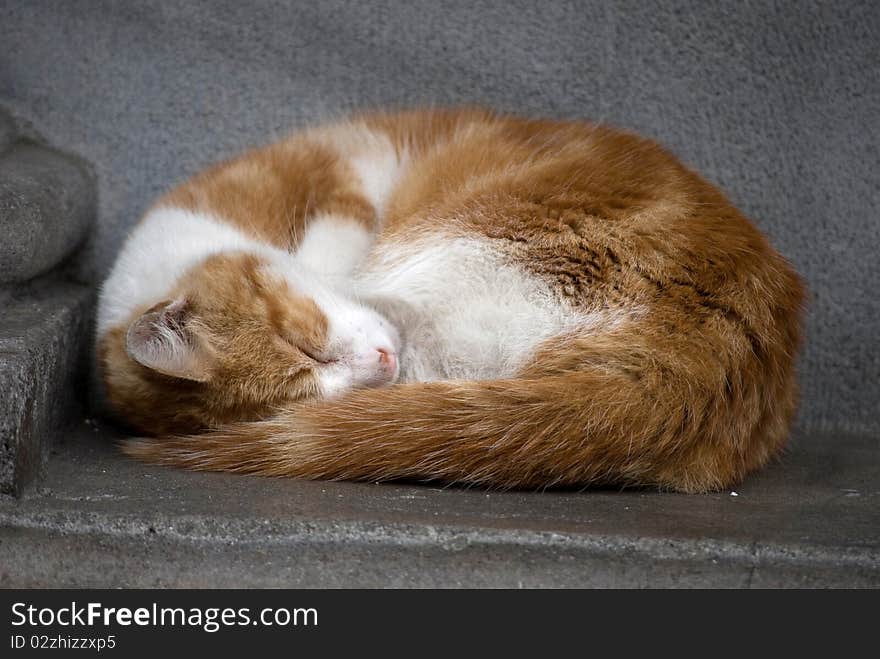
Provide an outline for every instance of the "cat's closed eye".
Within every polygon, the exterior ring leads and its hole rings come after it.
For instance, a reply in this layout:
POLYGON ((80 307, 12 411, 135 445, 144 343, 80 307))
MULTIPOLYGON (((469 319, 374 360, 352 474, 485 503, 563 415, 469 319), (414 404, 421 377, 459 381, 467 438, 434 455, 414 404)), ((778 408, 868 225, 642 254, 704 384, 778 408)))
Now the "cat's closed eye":
POLYGON ((321 364, 330 364, 339 361, 337 359, 327 355, 317 349, 300 345, 296 345, 297 349, 314 362, 321 364))
POLYGON ((280 334, 279 337, 288 349, 293 349, 295 353, 313 362, 320 364, 332 363, 338 360, 327 355, 319 348, 301 336, 289 334, 280 334))

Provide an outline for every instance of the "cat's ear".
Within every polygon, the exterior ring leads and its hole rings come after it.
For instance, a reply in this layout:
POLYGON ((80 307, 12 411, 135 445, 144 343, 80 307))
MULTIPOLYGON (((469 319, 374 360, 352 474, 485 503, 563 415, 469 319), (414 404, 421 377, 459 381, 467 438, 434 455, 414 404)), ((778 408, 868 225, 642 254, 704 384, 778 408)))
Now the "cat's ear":
POLYGON ((126 334, 125 347, 127 354, 140 364, 165 375, 200 382, 207 381, 210 377, 211 358, 202 340, 195 331, 191 306, 184 297, 173 301, 167 301, 154 306, 143 314, 131 324, 126 334))

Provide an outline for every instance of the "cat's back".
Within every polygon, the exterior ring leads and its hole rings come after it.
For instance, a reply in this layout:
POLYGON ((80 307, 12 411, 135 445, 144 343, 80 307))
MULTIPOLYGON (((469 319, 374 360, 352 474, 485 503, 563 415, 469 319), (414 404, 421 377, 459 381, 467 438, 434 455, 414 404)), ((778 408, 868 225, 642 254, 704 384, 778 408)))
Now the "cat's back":
POLYGON ((491 376, 509 374, 532 357, 545 341, 578 328, 599 333, 622 323, 648 328, 657 335, 699 337, 701 351, 725 353, 756 349, 772 363, 793 352, 799 339, 799 314, 804 292, 798 276, 755 226, 729 202, 723 193, 654 141, 606 126, 583 122, 526 119, 477 110, 415 112, 374 117, 367 124, 387 133, 407 165, 387 203, 382 234, 361 276, 379 298, 392 289, 424 312, 409 321, 423 339, 446 335, 447 363, 439 367, 443 376, 475 376, 471 364, 490 364, 491 376))
POLYGON ((753 223, 729 202, 720 190, 652 140, 608 126, 581 121, 559 121, 503 115, 480 109, 415 111, 396 115, 375 115, 366 119, 367 126, 385 131, 407 164, 388 200, 377 256, 385 259, 385 247, 458 237, 482 242, 493 252, 546 280, 570 303, 590 305, 600 282, 627 288, 634 296, 639 288, 620 279, 631 276, 648 283, 648 292, 672 282, 697 288, 746 314, 748 302, 778 296, 789 306, 803 293, 796 274, 753 223))

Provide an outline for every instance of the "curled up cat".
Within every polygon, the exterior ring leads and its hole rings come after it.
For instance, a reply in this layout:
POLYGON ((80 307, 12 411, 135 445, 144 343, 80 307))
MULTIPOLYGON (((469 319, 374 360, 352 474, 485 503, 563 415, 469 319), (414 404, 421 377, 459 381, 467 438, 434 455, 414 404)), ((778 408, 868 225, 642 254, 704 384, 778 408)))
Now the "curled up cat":
POLYGON ((524 488, 616 484, 699 492, 730 486, 781 453, 796 406, 795 356, 799 345, 804 289, 795 271, 723 194, 652 141, 597 124, 528 119, 469 109, 370 114, 303 132, 206 170, 158 200, 130 235, 100 295, 97 351, 109 401, 127 422, 151 438, 127 440, 124 451, 146 461, 195 469, 326 479, 413 480, 524 488))

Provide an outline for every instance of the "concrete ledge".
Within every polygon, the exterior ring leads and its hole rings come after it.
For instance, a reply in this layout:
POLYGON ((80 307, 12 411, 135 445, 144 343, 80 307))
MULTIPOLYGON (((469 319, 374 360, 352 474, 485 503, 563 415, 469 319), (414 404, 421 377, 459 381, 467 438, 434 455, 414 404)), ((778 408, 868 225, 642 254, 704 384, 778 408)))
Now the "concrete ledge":
POLYGON ((89 338, 88 328, 94 294, 89 288, 68 282, 58 274, 11 289, 0 290, 0 303, 4 311, 0 314, 0 493, 20 494, 25 485, 40 475, 58 429, 65 426, 80 411, 79 399, 89 338))
POLYGON ((695 496, 639 491, 504 493, 404 485, 313 482, 185 472, 144 466, 120 456, 113 447, 114 432, 90 421, 68 436, 51 463, 44 489, 0 502, 0 586, 123 586, 278 587, 475 586, 875 587, 880 586, 880 479, 875 468, 880 451, 877 438, 824 434, 800 434, 786 458, 732 492, 695 496))
POLYGON ((63 260, 82 242, 95 218, 96 206, 96 182, 89 166, 81 159, 34 143, 18 141, 0 155, 0 233, 4 238, 0 243, 0 283, 26 281, 54 267, 63 260))

